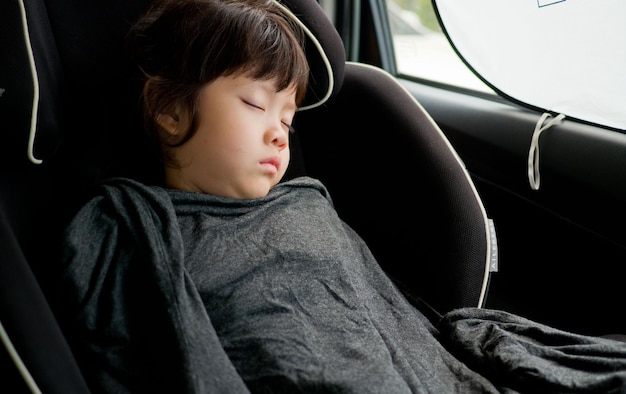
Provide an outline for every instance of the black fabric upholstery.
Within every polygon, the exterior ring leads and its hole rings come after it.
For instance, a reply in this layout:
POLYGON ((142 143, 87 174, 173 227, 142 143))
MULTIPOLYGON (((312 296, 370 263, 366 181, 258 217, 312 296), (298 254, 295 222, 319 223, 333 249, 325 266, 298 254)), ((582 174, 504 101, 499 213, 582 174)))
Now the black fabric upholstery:
POLYGON ((386 271, 392 276, 399 279, 421 298, 441 313, 463 306, 477 306, 486 269, 487 237, 481 205, 463 169, 446 139, 422 107, 388 74, 368 66, 347 63, 343 88, 330 105, 298 114, 295 127, 301 141, 307 174, 322 180, 328 187, 340 215, 362 235, 386 271))
MULTIPOLYGON (((25 258, 2 210, 0 208, 0 244, 2 248, 0 263, 0 321, 13 345, 32 375, 33 379, 41 390, 46 393, 70 394, 75 393, 88 393, 87 387, 65 339, 51 311, 48 303, 27 263, 25 258)), ((11 365, 6 348, 0 345, 0 369, 2 373, 0 388, 4 393, 10 387, 12 393, 29 392, 17 369, 11 365)))
POLYGON ((0 111, 2 143, 0 147, 0 205, 7 205, 6 218, 19 240, 26 239, 29 228, 36 224, 35 208, 41 206, 48 195, 45 191, 48 174, 48 162, 58 149, 60 142, 64 76, 45 6, 42 0, 26 0, 25 4, 26 10, 36 23, 32 23, 28 29, 38 76, 37 80, 33 75, 30 65, 28 45, 21 20, 19 1, 4 1, 0 3, 0 54, 0 106, 0 111), (28 157, 33 115, 36 121, 36 130, 32 152, 33 160, 28 157), (38 107, 34 109, 35 83, 39 85, 39 96, 38 107), (36 164, 40 159, 42 164, 36 164))

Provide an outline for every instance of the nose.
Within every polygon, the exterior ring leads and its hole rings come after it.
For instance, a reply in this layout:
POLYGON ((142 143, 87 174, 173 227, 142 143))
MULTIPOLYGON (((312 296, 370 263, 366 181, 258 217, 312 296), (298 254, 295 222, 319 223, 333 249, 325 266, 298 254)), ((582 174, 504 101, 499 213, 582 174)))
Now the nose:
POLYGON ((283 123, 279 121, 277 125, 271 125, 266 132, 265 138, 265 142, 276 146, 282 150, 288 145, 288 131, 285 131, 283 123))

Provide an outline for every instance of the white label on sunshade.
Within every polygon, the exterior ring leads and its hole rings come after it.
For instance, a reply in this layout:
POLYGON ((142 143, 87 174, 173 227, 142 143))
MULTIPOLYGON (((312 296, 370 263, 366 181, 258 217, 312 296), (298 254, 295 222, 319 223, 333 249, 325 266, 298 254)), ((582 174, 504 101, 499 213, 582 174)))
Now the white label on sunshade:
POLYGON ((537 4, 539 8, 543 7, 559 3, 566 1, 567 0, 537 0, 537 4))

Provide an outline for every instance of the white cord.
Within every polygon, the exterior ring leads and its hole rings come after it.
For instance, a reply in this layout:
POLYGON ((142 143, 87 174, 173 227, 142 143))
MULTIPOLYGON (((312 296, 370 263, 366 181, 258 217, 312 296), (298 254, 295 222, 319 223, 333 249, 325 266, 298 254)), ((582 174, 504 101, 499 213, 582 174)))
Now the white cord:
POLYGON ((328 76, 328 88, 326 94, 321 99, 314 103, 309 105, 298 108, 298 111, 311 109, 319 106, 326 102, 330 97, 334 88, 334 79, 332 67, 328 58, 320 42, 304 23, 289 9, 279 1, 275 0, 276 4, 292 17, 295 22, 302 28, 307 36, 308 36, 315 46, 321 57, 326 69, 328 76))
POLYGON ((539 156, 539 138, 542 132, 555 125, 560 123, 566 117, 561 113, 545 124, 547 119, 552 118, 552 115, 546 112, 540 118, 536 124, 532 138, 528 159, 528 176, 530 185, 533 190, 538 190, 540 186, 539 156))
POLYGON ((27 386, 28 386, 32 393, 37 394, 41 394, 41 390, 39 388, 20 357, 13 345, 1 322, 0 323, 0 340, 4 345, 11 359, 23 378, 27 386))
POLYGON ((35 164, 41 164, 43 160, 37 159, 34 155, 34 143, 37 127, 37 120, 39 100, 39 85, 38 76, 35 63, 28 27, 25 6, 23 0, 19 0, 24 37, 28 55, 30 68, 33 78, 33 103, 31 115, 30 133, 29 135, 27 155, 30 161, 35 164))

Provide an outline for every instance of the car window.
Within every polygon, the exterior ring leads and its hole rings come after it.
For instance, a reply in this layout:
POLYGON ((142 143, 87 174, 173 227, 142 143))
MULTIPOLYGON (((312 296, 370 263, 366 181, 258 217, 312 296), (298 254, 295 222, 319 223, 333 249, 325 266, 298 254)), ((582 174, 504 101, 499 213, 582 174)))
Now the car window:
POLYGON ((489 86, 501 96, 530 107, 585 122, 618 130, 626 130, 626 111, 622 108, 626 102, 626 75, 621 71, 626 61, 626 24, 622 23, 626 11, 626 3, 622 0, 604 0, 600 3, 571 0, 531 0, 512 2, 492 0, 476 0, 469 2, 450 0, 388 0, 390 24, 393 33, 398 70, 402 73, 480 89, 458 63, 466 64, 489 86), (454 56, 463 60, 455 63, 454 56), (450 44, 445 47, 446 35, 450 44))
POLYGON ((458 56, 442 31, 430 0, 387 0, 388 13, 390 28, 393 38, 396 66, 399 73, 405 75, 483 92, 494 93, 492 89, 477 77, 463 62, 458 56))

